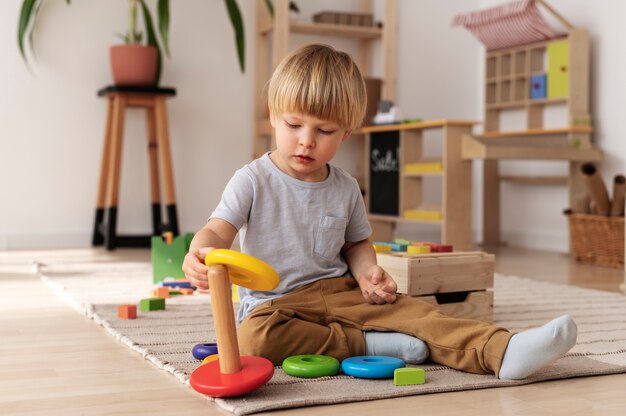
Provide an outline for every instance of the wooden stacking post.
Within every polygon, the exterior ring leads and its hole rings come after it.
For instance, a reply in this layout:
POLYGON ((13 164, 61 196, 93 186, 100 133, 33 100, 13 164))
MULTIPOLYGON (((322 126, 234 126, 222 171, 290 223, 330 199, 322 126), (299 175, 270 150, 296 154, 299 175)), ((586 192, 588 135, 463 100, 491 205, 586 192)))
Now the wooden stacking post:
POLYGON ((234 315, 231 299, 231 286, 226 266, 222 265, 213 265, 209 267, 208 278, 211 295, 212 310, 214 319, 219 355, 220 369, 222 374, 232 374, 240 371, 241 367, 234 315))

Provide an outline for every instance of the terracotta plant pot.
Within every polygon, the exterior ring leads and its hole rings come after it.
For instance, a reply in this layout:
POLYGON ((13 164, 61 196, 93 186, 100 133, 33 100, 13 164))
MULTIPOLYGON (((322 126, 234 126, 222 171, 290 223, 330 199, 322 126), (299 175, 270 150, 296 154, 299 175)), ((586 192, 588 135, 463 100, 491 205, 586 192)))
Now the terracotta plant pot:
POLYGON ((110 48, 110 58, 113 81, 117 85, 124 85, 147 86, 155 85, 158 55, 156 47, 143 45, 115 45, 110 48))

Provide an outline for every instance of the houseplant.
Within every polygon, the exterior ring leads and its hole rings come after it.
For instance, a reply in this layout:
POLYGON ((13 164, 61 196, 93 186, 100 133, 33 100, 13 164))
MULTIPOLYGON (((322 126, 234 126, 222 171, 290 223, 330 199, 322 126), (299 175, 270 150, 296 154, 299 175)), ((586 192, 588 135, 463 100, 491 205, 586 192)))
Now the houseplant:
MULTIPOLYGON (((156 60, 153 64, 153 80, 152 84, 157 85, 160 77, 163 52, 169 57, 169 29, 170 15, 169 0, 158 0, 156 5, 158 29, 158 37, 151 11, 144 0, 128 0, 128 25, 126 33, 122 37, 126 45, 133 46, 129 48, 112 47, 112 55, 121 55, 122 61, 125 62, 138 53, 156 60), (137 30, 137 13, 140 8, 144 24, 145 40, 142 32, 137 30)), ((28 66, 28 59, 26 53, 26 42, 33 50, 33 36, 36 26, 41 6, 47 0, 23 0, 18 23, 18 46, 23 59, 28 66)), ((238 59, 241 71, 245 71, 244 48, 244 31, 241 13, 236 0, 224 0, 235 35, 238 59)), ((269 9, 272 3, 266 0, 269 9)), ((66 0, 67 5, 71 4, 71 0, 66 0)))

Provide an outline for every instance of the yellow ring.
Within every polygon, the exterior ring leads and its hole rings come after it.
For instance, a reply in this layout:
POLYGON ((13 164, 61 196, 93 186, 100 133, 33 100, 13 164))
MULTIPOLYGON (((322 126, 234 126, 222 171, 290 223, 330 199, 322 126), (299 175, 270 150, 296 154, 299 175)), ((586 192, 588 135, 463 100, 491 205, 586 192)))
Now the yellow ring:
POLYGON ((201 365, 207 364, 207 363, 218 360, 219 358, 219 354, 213 354, 206 357, 202 360, 201 365))
POLYGON ((205 262, 206 266, 218 264, 227 266, 230 281, 234 284, 254 290, 267 291, 274 289, 279 284, 279 277, 276 271, 269 265, 261 260, 247 254, 232 250, 224 249, 215 249, 207 254, 205 258, 205 262))

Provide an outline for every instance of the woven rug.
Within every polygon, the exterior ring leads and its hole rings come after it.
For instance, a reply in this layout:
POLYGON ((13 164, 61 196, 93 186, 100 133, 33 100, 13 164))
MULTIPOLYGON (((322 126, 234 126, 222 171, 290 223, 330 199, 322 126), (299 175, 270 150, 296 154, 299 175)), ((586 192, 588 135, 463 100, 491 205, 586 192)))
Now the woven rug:
MULTIPOLYGON (((540 325, 559 315, 567 313, 573 316, 578 325, 578 343, 567 355, 525 381, 502 381, 488 375, 475 375, 457 371, 438 365, 422 365, 426 372, 427 381, 424 385, 396 387, 390 380, 362 380, 343 375, 313 379, 301 379, 290 377, 278 367, 269 383, 241 398, 214 399, 219 406, 240 416, 268 410, 379 399, 421 394, 518 385, 546 380, 626 372, 626 299, 623 295, 548 283, 515 277, 497 275, 495 280, 494 313, 495 323, 517 332, 540 325)), ((195 344, 215 341, 209 295, 178 296, 168 299, 166 310, 139 314, 137 320, 121 320, 117 318, 117 304, 138 303, 139 299, 148 297, 152 286, 150 263, 86 263, 39 265, 39 274, 44 282, 72 306, 92 319, 122 343, 138 353, 156 366, 170 373, 186 384, 192 371, 199 365, 189 352, 195 344)))

